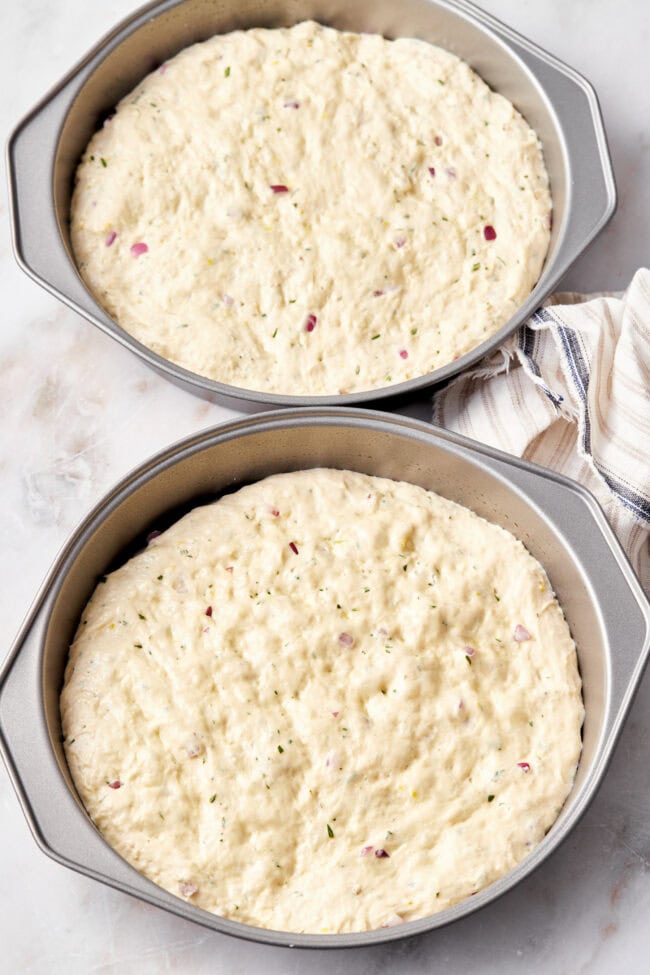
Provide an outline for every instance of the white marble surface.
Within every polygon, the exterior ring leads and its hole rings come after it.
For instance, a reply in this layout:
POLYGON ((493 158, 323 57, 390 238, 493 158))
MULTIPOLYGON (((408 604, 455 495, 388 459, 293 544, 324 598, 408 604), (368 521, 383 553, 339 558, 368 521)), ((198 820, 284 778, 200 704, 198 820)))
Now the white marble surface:
MULTIPOLYGON (((650 737, 650 682, 644 681, 601 793, 568 842, 527 882, 492 907, 450 928, 388 948, 329 953, 293 952, 239 942, 196 927, 59 867, 37 851, 4 770, 0 768, 0 862, 2 866, 0 925, 0 973, 208 973, 422 973, 435 971, 497 973, 588 973, 594 975, 644 970, 650 948, 650 819, 650 771, 646 744, 650 737)), ((1 506, 0 625, 6 651, 50 562, 71 528, 112 483, 147 455, 175 439, 232 415, 172 387, 36 286, 16 268, 10 249, 6 197, 0 194, 0 291, 4 300, 0 338, 2 394, 0 437, 1 506)), ((601 98, 620 190, 620 208, 610 227, 568 274, 565 285, 576 290, 617 289, 650 254, 650 158, 647 123, 650 112, 647 60, 650 25, 646 0, 545 0, 483 0, 486 8, 578 68, 595 83, 601 98)), ((88 4, 77 0, 25 0, 0 10, 0 126, 5 132, 94 40, 134 7, 132 0, 88 4)))

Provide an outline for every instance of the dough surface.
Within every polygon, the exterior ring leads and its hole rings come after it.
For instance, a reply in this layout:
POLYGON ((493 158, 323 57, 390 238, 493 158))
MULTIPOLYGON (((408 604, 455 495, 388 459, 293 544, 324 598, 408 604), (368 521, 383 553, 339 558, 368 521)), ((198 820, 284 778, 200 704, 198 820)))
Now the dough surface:
POLYGON ((99 585, 83 614, 70 654, 60 703, 67 760, 81 799, 106 840, 131 864, 161 886, 209 911, 253 925, 290 931, 329 932, 361 931, 426 916, 466 898, 506 873, 529 853, 550 828, 571 788, 581 749, 582 702, 574 642, 542 567, 510 533, 446 499, 408 483, 325 469, 273 476, 190 512, 99 585))
POLYGON ((539 138, 508 100, 492 91, 464 62, 445 50, 421 41, 341 32, 305 21, 291 28, 247 30, 218 36, 188 48, 143 80, 92 138, 78 167, 71 209, 71 236, 80 273, 101 304, 126 331, 162 356, 194 372, 239 387, 283 394, 338 394, 387 386, 427 374, 480 344, 509 319, 530 293, 540 274, 549 243, 551 199, 539 138))

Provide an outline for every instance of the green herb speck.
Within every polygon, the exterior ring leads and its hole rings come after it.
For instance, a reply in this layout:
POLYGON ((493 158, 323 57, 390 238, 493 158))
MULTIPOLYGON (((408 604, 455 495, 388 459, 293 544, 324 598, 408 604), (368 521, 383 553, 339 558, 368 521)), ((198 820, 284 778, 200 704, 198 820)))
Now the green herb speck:
POLYGON ((230 76, 231 70, 230 66, 227 66, 224 71, 224 75, 226 78, 230 76))
POLYGON ((281 755, 284 751, 284 748, 280 745, 278 745, 278 751, 281 755))
POLYGON ((488 803, 492 802, 494 800, 495 796, 494 794, 490 794, 487 798, 488 803))
POLYGON ((330 838, 334 838, 334 833, 329 823, 327 825, 327 829, 328 837, 330 838))
POLYGON ((466 655, 465 658, 469 666, 472 666, 472 661, 469 655, 466 655))
POLYGON ((101 159, 100 159, 102 167, 106 168, 107 166, 107 162, 105 158, 101 157, 101 159))
POLYGON ((371 340, 373 341, 380 338, 380 333, 378 333, 373 336, 372 336, 371 340))

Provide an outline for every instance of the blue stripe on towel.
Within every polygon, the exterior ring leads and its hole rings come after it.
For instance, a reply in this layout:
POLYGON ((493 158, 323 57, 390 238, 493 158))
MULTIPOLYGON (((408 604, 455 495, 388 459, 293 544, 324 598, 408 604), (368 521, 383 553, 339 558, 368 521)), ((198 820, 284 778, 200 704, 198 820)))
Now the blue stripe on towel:
MULTIPOLYGON (((526 323, 519 329, 519 346, 529 365, 530 370, 538 379, 542 380, 542 375, 534 357, 535 353, 536 339, 536 334, 526 323)), ((563 401, 562 395, 555 393, 542 381, 539 386, 557 409, 563 401)), ((533 316, 533 320, 537 319, 544 322, 548 319, 542 317, 545 310, 540 308, 540 311, 533 316)))
POLYGON ((544 308, 539 314, 542 322, 552 322, 555 326, 560 340, 564 349, 566 358, 576 390, 584 406, 584 422, 582 444, 584 451, 591 457, 596 467, 608 486, 617 496, 623 505, 644 521, 650 523, 650 500, 614 476, 595 461, 591 448, 591 426, 587 399, 590 380, 590 374, 580 348, 579 340, 572 331, 559 324, 558 320, 544 308))

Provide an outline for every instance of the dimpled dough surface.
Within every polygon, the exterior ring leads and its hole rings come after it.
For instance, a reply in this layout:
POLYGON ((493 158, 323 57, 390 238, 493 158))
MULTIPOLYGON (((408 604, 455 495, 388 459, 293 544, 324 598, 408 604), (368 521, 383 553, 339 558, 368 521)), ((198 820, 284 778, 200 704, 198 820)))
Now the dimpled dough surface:
POLYGON ((147 78, 119 104, 115 115, 92 139, 79 166, 72 204, 72 242, 81 273, 98 300, 126 331, 163 356, 199 374, 237 386, 285 394, 333 394, 381 387, 422 375, 453 360, 493 334, 525 300, 539 276, 548 246, 551 199, 540 144, 534 132, 506 99, 492 91, 462 60, 423 41, 338 32, 307 21, 289 29, 257 29, 220 35, 185 50, 147 78))
POLYGON ((424 916, 458 902, 506 873, 545 836, 571 787, 581 748, 582 703, 574 642, 542 567, 511 534, 450 501, 410 484, 347 472, 320 470, 274 476, 188 514, 97 587, 72 644, 61 704, 67 759, 82 800, 111 846, 153 881, 206 910, 248 923, 288 931, 355 932, 424 916))

